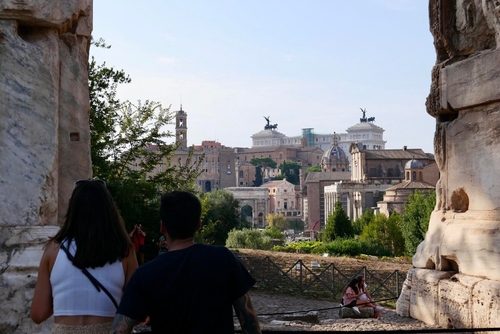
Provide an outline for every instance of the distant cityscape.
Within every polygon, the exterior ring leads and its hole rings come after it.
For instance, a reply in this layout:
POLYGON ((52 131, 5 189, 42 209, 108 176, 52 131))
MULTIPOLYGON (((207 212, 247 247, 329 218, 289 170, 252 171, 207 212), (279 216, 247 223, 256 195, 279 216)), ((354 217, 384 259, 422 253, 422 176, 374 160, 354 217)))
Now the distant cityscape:
MULTIPOLYGON (((303 128, 300 136, 288 136, 278 131, 278 123, 271 123, 271 116, 263 116, 263 128, 251 136, 252 146, 248 148, 227 146, 217 141, 205 140, 199 145, 188 146, 188 114, 181 106, 175 117, 175 136, 179 147, 175 154, 173 161, 183 164, 187 163, 191 152, 193 161, 203 158, 196 183, 197 191, 208 192, 220 189, 231 191, 242 207, 248 205, 253 213, 249 219, 253 227, 263 228, 267 225, 266 218, 268 214, 283 214, 290 220, 304 221, 305 230, 321 231, 336 201, 340 201, 351 220, 355 220, 368 208, 387 215, 394 211, 401 213, 409 195, 416 189, 427 191, 433 190, 440 175, 433 155, 418 148, 385 149, 384 129, 375 124, 375 117, 366 117, 366 109, 361 109, 362 117, 344 133, 316 134, 313 128, 303 128), (285 180, 277 179, 283 172, 278 168, 265 167, 262 171, 262 185, 254 186, 256 167, 249 162, 255 158, 269 158, 279 167, 283 162, 291 162, 300 166, 298 185, 285 180), (321 172, 306 172, 312 166, 319 166, 321 172)), ((161 172, 162 165, 154 172, 161 172)))

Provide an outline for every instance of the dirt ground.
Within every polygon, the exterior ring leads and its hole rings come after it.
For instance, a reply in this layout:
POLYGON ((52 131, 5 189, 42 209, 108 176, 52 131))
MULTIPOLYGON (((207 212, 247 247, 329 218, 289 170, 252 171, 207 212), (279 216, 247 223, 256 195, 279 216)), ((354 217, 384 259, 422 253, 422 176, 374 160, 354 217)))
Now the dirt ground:
MULTIPOLYGON (((255 310, 258 316, 262 330, 271 331, 342 331, 395 330, 403 332, 410 329, 432 329, 441 327, 428 325, 412 318, 403 318, 396 314, 395 309, 385 304, 385 309, 379 319, 342 319, 339 315, 339 304, 326 299, 287 295, 261 290, 254 288, 250 292, 255 310), (311 322, 300 320, 290 320, 290 316, 296 313, 303 314, 309 312, 317 313, 317 322, 311 322)), ((370 270, 375 270, 391 272, 396 270, 407 272, 412 266, 409 260, 381 260, 375 257, 364 259, 345 257, 325 257, 318 255, 273 252, 269 251, 239 249, 232 251, 239 257, 252 257, 263 258, 267 256, 275 262, 285 263, 290 267, 300 259, 306 263, 317 261, 323 266, 332 263, 337 267, 348 268, 359 268, 364 266, 370 270)), ((238 328, 237 320, 234 325, 238 328)))
POLYGON ((281 262, 285 262, 291 266, 299 259, 305 261, 305 262, 316 261, 323 265, 333 263, 338 267, 344 267, 359 268, 365 266, 371 270, 381 270, 391 272, 395 270, 398 270, 406 272, 412 267, 410 260, 382 260, 375 257, 371 257, 368 259, 364 259, 349 257, 334 257, 330 256, 326 257, 319 255, 292 253, 276 252, 259 250, 243 249, 236 250, 231 250, 238 256, 245 256, 265 258, 267 256, 274 260, 281 262))

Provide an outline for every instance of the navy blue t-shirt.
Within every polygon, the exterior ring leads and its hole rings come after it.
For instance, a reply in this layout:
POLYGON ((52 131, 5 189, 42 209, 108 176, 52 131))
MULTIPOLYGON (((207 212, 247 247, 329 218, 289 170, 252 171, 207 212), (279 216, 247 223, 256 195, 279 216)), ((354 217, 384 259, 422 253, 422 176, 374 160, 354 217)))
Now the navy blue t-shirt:
POLYGON ((160 255, 154 260, 145 264, 137 269, 127 285, 117 313, 142 322, 149 314, 151 323, 153 333, 234 333, 232 302, 246 293, 255 284, 254 280, 236 257, 225 247, 196 244, 185 249, 165 253, 160 255))

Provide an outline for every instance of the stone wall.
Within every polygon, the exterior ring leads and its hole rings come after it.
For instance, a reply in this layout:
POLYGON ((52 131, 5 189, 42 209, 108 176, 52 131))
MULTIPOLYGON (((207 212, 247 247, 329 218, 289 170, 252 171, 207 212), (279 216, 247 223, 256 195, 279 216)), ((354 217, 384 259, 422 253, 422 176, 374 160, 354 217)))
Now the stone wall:
POLYGON ((499 327, 500 291, 500 189, 499 183, 500 166, 500 0, 430 0, 430 26, 437 54, 437 61, 432 71, 431 91, 427 101, 427 112, 437 120, 434 144, 436 159, 441 175, 436 187, 437 203, 429 223, 429 229, 413 260, 415 268, 398 302, 398 312, 430 323, 450 327, 499 327))
POLYGON ((29 314, 38 265, 45 242, 56 233, 65 213, 66 206, 75 180, 91 177, 89 118, 88 67, 88 55, 92 25, 92 0, 5 0, 0 3, 0 210, 0 298, 0 333, 28 333, 47 332, 51 321, 41 326, 34 325, 29 318, 29 314))

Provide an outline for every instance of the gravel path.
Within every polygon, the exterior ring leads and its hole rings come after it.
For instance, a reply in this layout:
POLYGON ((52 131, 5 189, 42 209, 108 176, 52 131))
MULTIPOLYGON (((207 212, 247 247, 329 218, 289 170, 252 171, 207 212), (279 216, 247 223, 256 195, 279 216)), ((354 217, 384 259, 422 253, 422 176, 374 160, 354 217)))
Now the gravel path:
MULTIPOLYGON (((262 331, 284 331, 288 332, 299 331, 368 331, 372 330, 381 331, 385 331, 389 330, 403 333, 408 330, 423 329, 436 329, 441 327, 428 325, 420 321, 410 318, 403 318, 396 314, 395 310, 386 308, 379 319, 343 319, 338 316, 338 308, 339 304, 326 300, 314 299, 278 294, 272 294, 266 291, 261 291, 253 288, 251 295, 254 308, 257 313, 262 331), (306 311, 318 311, 318 319, 319 323, 313 323, 297 320, 287 320, 284 313, 303 312, 306 311)), ((136 326, 133 333, 150 332, 150 326, 136 326)), ((235 317, 235 329, 241 333, 238 320, 235 317)))
POLYGON ((279 331, 350 331, 387 330, 398 330, 402 332, 409 329, 427 329, 442 328, 437 326, 430 326, 417 320, 410 318, 403 318, 396 314, 395 310, 386 308, 379 319, 343 319, 339 317, 337 308, 328 310, 319 311, 318 319, 319 323, 310 323, 302 321, 286 321, 283 315, 275 314, 278 313, 309 311, 333 308, 339 305, 326 300, 310 299, 285 295, 271 294, 267 292, 256 290, 252 290, 251 295, 254 307, 258 315, 261 329, 270 331, 274 330, 279 331))

